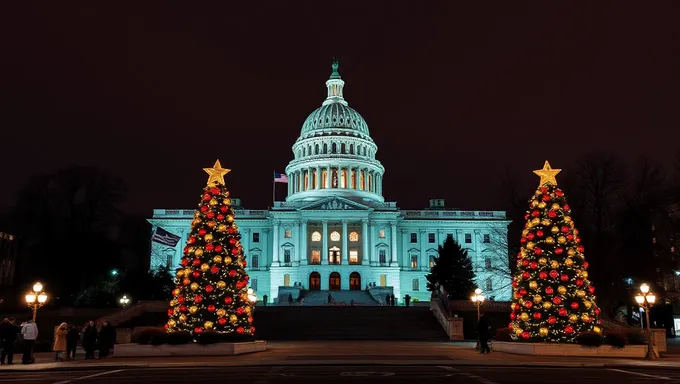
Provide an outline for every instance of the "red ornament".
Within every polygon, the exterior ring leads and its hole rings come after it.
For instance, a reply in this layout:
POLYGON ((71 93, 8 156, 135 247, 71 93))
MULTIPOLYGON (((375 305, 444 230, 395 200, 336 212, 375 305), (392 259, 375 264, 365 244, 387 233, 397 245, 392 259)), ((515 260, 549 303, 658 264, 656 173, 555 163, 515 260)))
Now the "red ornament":
POLYGON ((581 239, 578 235, 577 237, 576 235, 575 240, 577 244, 581 242, 581 239))
POLYGON ((538 217, 540 214, 541 213, 537 210, 535 210, 530 214, 534 217, 538 217))
POLYGON ((512 284, 513 287, 517 287, 518 284, 517 281, 513 281, 512 284))
POLYGON ((546 192, 547 194, 548 190, 546 187, 541 187, 540 189, 541 193, 545 194, 546 192))
POLYGON ((588 269, 589 265, 590 264, 586 261, 583 262, 583 267, 584 269, 588 269))
POLYGON ((178 303, 182 304, 185 300, 184 296, 178 296, 177 299, 178 303))
POLYGON ((535 236, 534 233, 530 233, 532 232, 528 233, 526 237, 527 237, 528 240, 533 240, 535 236))
POLYGON ((168 309, 168 316, 172 316, 174 312, 174 310, 172 309, 168 309))
POLYGON ((558 189, 555 192, 555 194, 558 196, 563 196, 564 194, 564 192, 562 190, 558 189))
POLYGON ((549 218, 555 218, 557 215, 555 211, 554 210, 550 210, 548 213, 549 218))
POLYGON ((226 205, 225 207, 223 204, 223 206, 219 206, 221 207, 219 208, 222 213, 226 213, 228 209, 226 205))
POLYGON ((213 251, 215 246, 211 243, 207 243, 205 247, 206 251, 213 251))
POLYGON ((169 328, 169 324, 166 323, 164 326, 164 330, 165 328, 166 332, 169 328))
POLYGON ((584 251, 584 247, 582 245, 578 245, 577 247, 577 251, 583 253, 584 251))
POLYGON ((515 320, 517 316, 515 312, 511 312, 510 316, 511 320, 515 320))
POLYGON ((196 327, 194 330, 195 333, 199 334, 203 332, 203 329, 200 327, 196 327))
POLYGON ((229 241, 230 244, 235 245, 237 241, 237 240, 233 238, 232 237, 229 241))
POLYGON ((529 309, 530 308, 532 308, 533 304, 531 301, 525 301, 524 306, 529 309))
POLYGON ((212 194, 219 194, 221 192, 219 188, 215 187, 211 189, 212 194))
POLYGON ((540 312, 534 312, 533 314, 533 318, 536 320, 540 320, 542 316, 540 312))
POLYGON ((539 237, 543 237, 544 236, 544 232, 543 231, 539 229, 539 230, 536 231, 536 235, 539 237))
POLYGON ((533 269, 537 269, 538 267, 538 263, 534 262, 531 262, 530 264, 530 268, 533 269))
POLYGON ((510 323, 508 324, 508 328, 511 332, 513 330, 513 326, 512 323, 510 323))
POLYGON ((192 274, 192 275, 194 278, 198 278, 200 276, 200 272, 196 271, 195 270, 192 274))
POLYGON ((560 305, 562 301, 563 300, 559 297, 557 296, 552 299, 554 300, 552 300, 555 305, 560 305))
POLYGON ((248 316, 248 322, 251 323, 253 322, 253 317, 252 316, 248 316))
POLYGON ((184 267, 188 266, 189 262, 189 259, 185 259, 187 258, 183 259, 182 260, 181 262, 182 266, 186 266, 184 267))
POLYGON ((235 233, 235 229, 232 227, 228 227, 227 232, 229 234, 233 234, 235 233))
MULTIPOLYGON (((247 265, 247 261, 244 259, 242 262, 243 267, 246 267, 247 265)), ((249 276, 245 276, 248 278, 249 278, 249 276)))
POLYGON ((590 294, 594 294, 595 292, 595 288, 594 286, 590 286, 589 285, 588 290, 590 294))
POLYGON ((530 333, 526 331, 524 331, 523 333, 522 331, 521 337, 524 339, 529 339, 530 337, 530 333))
POLYGON ((199 266, 201 264, 201 260, 199 259, 194 259, 192 263, 195 266, 199 266))
POLYGON ((526 272, 523 272, 521 276, 522 276, 523 280, 524 278, 525 280, 530 278, 530 273, 525 271, 526 272))
POLYGON ((564 210, 566 211, 570 210, 570 208, 568 204, 565 204, 563 207, 564 210))
POLYGON ((545 293, 548 295, 553 295, 554 293, 554 289, 552 287, 548 287, 545 289, 545 293))
POLYGON ((579 303, 575 301, 570 304, 570 307, 575 310, 579 308, 579 303))
POLYGON ((522 288, 523 289, 520 289, 518 293, 521 295, 519 296, 523 296, 526 295, 527 292, 526 289, 522 288))
POLYGON ((194 297, 194 302, 197 303, 201 303, 203 301, 203 297, 199 295, 198 295, 194 297))
POLYGON ((600 310, 599 308, 595 308, 594 311, 595 314, 598 315, 600 314, 600 310))
POLYGON ((211 293, 214 289, 215 288, 211 285, 207 285, 205 286, 205 290, 207 293, 211 293))
POLYGON ((549 316, 549 318, 547 320, 548 323, 551 324, 555 324, 557 320, 557 318, 553 316, 549 316))
POLYGON ((572 241, 574 238, 573 234, 568 234, 567 236, 567 240, 572 241))
POLYGON ((192 248, 193 247, 187 246, 183 249, 185 250, 183 251, 185 255, 190 253, 192 248))
POLYGON ((568 313, 566 309, 564 308, 560 308, 558 311, 558 315, 563 317, 567 316, 568 313))
POLYGON ((200 236, 204 236, 207 232, 208 231, 202 228, 198 231, 198 233, 200 236))
POLYGON ((224 318, 219 318, 218 320, 218 324, 223 325, 225 325, 227 322, 228 321, 224 318))
POLYGON ((231 251, 232 255, 237 255, 239 252, 239 248, 234 247, 231 251))
POLYGON ((209 304, 207 308, 209 312, 213 312, 217 309, 216 308, 215 306, 211 304, 210 306, 209 304))
POLYGON ((539 274, 539 278, 542 279, 547 279, 548 275, 546 272, 542 271, 539 274))
POLYGON ((187 244, 192 244, 196 242, 196 238, 194 236, 190 236, 187 241, 189 243, 187 244))
POLYGON ((545 202, 547 202, 551 200, 551 199, 550 195, 546 194, 544 196, 543 194, 542 200, 545 202))
POLYGON ((243 334, 245 331, 246 330, 242 327, 238 327, 236 331, 239 334, 243 334))
POLYGON ((179 308, 180 312, 186 312, 187 310, 187 309, 186 305, 181 305, 179 308))
POLYGON ((209 194, 205 194, 203 197, 203 201, 210 201, 211 197, 209 194))
POLYGON ((560 276, 560 280, 564 282, 568 281, 570 278, 567 274, 563 274, 560 276))
POLYGON ((215 217, 215 213, 212 211, 211 211, 207 213, 207 217, 210 219, 214 218, 215 217))
POLYGON ((241 315, 245 312, 244 311, 243 307, 238 307, 236 311, 237 315, 241 315))
POLYGON ((556 248, 555 251, 556 254, 559 255, 563 253, 564 251, 564 249, 562 248, 556 248))
POLYGON ((528 214, 527 212, 524 217, 525 220, 527 220, 530 216, 529 212, 528 214))
POLYGON ((225 216, 221 213, 217 215, 217 220, 222 221, 225 219, 225 216))
POLYGON ((529 265, 529 263, 530 263, 528 259, 523 259, 521 263, 523 264, 521 265, 525 267, 529 265))
POLYGON ((237 273, 236 271, 232 269, 233 270, 229 270, 228 275, 233 278, 234 277, 238 274, 237 273))
POLYGON ((572 326, 571 325, 567 325, 564 330, 565 330, 565 333, 570 334, 574 333, 574 330, 572 326))
POLYGON ((556 279, 559 275, 559 273, 555 270, 551 270, 549 274, 551 278, 556 279))
POLYGON ((567 227, 566 225, 561 227, 561 232, 564 233, 568 233, 570 229, 568 225, 567 227))
POLYGON ((209 210, 208 206, 204 205, 203 204, 200 208, 200 211, 203 213, 207 212, 209 210))
POLYGON ((576 283, 576 285, 580 287, 581 286, 582 286, 584 282, 582 281, 584 280, 578 279, 577 279, 575 283, 576 283))
POLYGON ((222 245, 218 245, 216 246, 215 247, 215 252, 219 253, 223 251, 223 247, 222 245))
POLYGON ((229 305, 229 303, 230 305, 233 301, 232 297, 227 296, 224 300, 225 304, 229 305))
POLYGON ((543 252, 542 249, 537 247, 537 248, 534 249, 534 253, 537 255, 543 254, 541 253, 543 252))
POLYGON ((251 326, 250 331, 251 334, 255 334, 255 329, 257 329, 253 326, 251 326))
POLYGON ((212 274, 217 274, 219 271, 219 267, 215 266, 212 266, 210 270, 212 274))

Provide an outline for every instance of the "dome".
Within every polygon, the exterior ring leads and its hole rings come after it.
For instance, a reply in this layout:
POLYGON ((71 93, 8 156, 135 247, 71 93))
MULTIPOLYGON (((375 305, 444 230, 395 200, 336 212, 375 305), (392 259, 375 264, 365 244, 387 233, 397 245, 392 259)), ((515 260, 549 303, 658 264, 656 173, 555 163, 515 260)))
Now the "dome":
POLYGON ((303 124, 301 132, 300 138, 305 138, 312 135, 329 131, 333 133, 361 136, 370 139, 368 127, 364 119, 357 111, 343 103, 329 103, 318 108, 309 115, 303 124))

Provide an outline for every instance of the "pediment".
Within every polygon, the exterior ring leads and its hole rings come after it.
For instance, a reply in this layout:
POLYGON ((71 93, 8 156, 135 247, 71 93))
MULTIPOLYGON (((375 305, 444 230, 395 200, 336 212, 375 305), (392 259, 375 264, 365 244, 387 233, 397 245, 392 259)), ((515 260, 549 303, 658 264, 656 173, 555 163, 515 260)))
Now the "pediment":
POLYGON ((360 210, 368 210, 370 207, 358 203, 351 200, 339 197, 330 197, 319 201, 317 201, 310 204, 301 208, 301 210, 312 210, 335 211, 360 210))

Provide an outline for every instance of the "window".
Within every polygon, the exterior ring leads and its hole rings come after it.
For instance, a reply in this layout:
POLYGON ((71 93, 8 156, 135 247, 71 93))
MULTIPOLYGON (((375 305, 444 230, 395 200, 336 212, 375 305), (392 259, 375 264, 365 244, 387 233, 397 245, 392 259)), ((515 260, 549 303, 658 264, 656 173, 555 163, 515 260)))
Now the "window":
POLYGON ((290 276, 289 274, 285 274, 284 277, 284 281, 283 285, 287 287, 291 286, 290 285, 290 276))
POLYGON ((167 254, 166 259, 166 267, 170 269, 172 269, 173 265, 173 260, 174 254, 167 254))
POLYGON ((257 279, 251 279, 251 288, 254 290, 252 291, 257 291, 258 288, 257 279))
POLYGON ((251 266, 250 264, 251 269, 258 269, 259 267, 259 259, 258 255, 253 255, 251 258, 251 266))
POLYGON ((320 250, 312 250, 312 255, 311 264, 320 264, 320 250))
POLYGON ((383 228, 382 227, 379 231, 379 238, 380 238, 384 239, 385 237, 385 229, 383 228))
POLYGON ((428 236, 428 242, 430 243, 434 243, 436 242, 435 237, 435 233, 429 233, 428 236))
POLYGON ((465 243, 472 243, 472 235, 468 233, 466 233, 465 236, 465 243))
POLYGON ((385 264, 387 263, 386 258, 386 250, 384 249, 380 249, 379 252, 379 263, 381 264, 385 264))
POLYGON ((252 242, 257 243, 259 243, 260 237, 260 233, 258 232, 253 232, 252 237, 252 242))
POLYGON ((418 256, 416 255, 411 255, 411 268, 418 268, 418 256))
POLYGON ((487 278, 486 281, 486 291, 492 291, 493 289, 492 279, 491 278, 487 278))
POLYGON ((288 229, 285 229, 284 233, 284 237, 287 238, 292 238, 292 230, 290 228, 286 228, 288 229))
POLYGON ((434 267, 435 263, 435 257, 434 255, 430 255, 429 258, 429 267, 432 268, 434 267))
POLYGON ((483 243, 488 243, 486 244, 490 243, 490 234, 484 234, 483 237, 483 243))
POLYGON ((412 290, 415 291, 419 291, 419 279, 413 279, 412 284, 412 290))
POLYGON ((357 264, 358 262, 358 251, 356 250, 350 250, 349 253, 349 260, 350 264, 357 264))
POLYGON ((284 258, 283 262, 286 264, 289 264, 291 261, 291 250, 289 249, 285 249, 284 252, 284 258))
POLYGON ((410 242, 413 243, 417 243, 417 233, 411 233, 410 236, 410 242))
POLYGON ((357 232, 351 232, 349 235, 349 241, 354 242, 360 241, 359 240, 359 236, 357 232))
POLYGON ((485 267, 488 271, 489 270, 492 268, 492 261, 489 257, 485 258, 485 267))
POLYGON ((335 231, 330 234, 330 240, 336 242, 340 240, 340 236, 339 232, 335 231))
POLYGON ((312 240, 314 242, 320 242, 321 240, 321 234, 317 231, 316 231, 312 233, 311 241, 312 240))
POLYGON ((380 285, 381 287, 385 287, 387 284, 387 275, 385 274, 381 274, 380 277, 380 285))

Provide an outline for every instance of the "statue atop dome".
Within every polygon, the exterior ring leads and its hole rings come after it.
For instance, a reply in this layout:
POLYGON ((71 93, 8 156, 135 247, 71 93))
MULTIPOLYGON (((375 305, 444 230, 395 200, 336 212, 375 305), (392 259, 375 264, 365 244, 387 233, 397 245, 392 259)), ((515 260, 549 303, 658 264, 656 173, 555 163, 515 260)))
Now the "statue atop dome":
POLYGON ((333 58, 332 67, 332 73, 330 77, 330 79, 339 79, 341 78, 339 72, 338 73, 339 63, 338 58, 334 56, 333 58))

